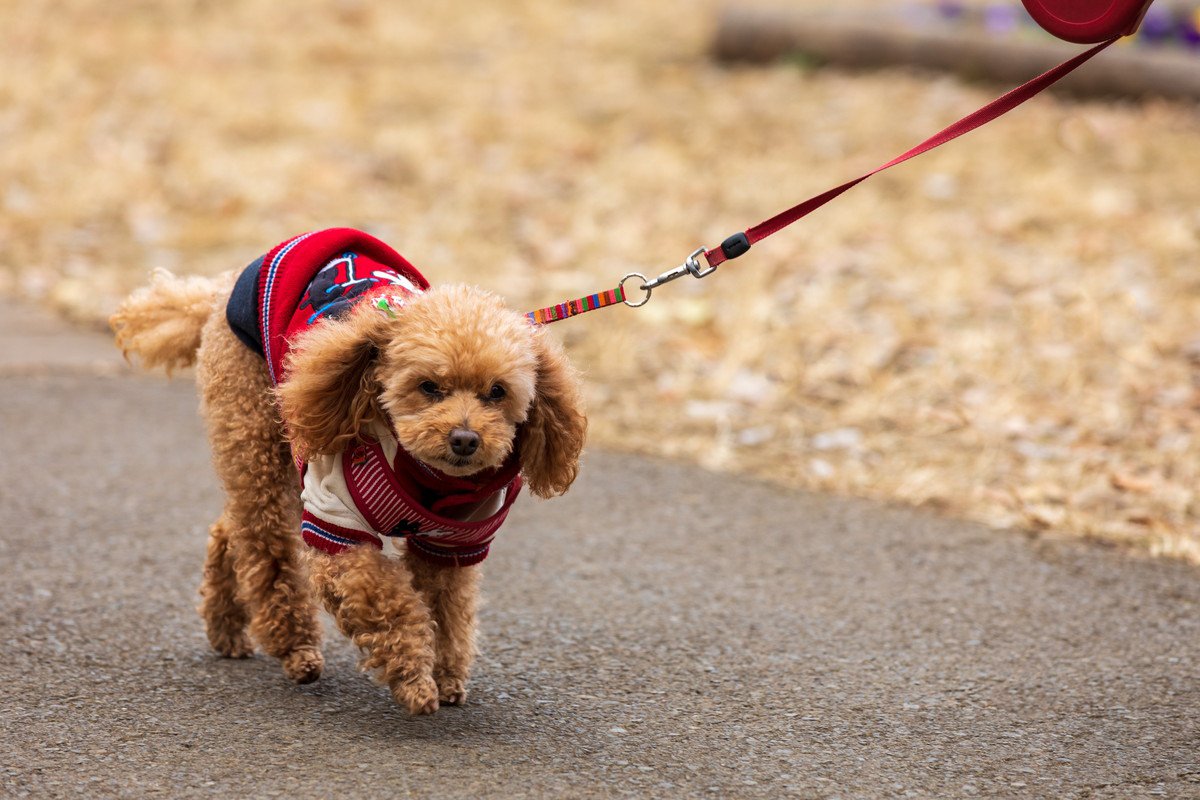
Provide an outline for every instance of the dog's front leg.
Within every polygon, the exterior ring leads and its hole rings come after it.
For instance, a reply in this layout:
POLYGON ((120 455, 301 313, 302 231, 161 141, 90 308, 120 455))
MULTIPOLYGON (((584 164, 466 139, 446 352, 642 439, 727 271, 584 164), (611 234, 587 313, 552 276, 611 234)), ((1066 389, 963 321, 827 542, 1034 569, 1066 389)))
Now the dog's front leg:
POLYGON ((415 586, 422 595, 433 617, 436 634, 436 656, 433 674, 439 690, 440 702, 451 705, 463 705, 467 697, 466 685, 472 663, 476 655, 475 636, 481 567, 477 566, 459 567, 436 565, 422 559, 409 557, 415 586))
POLYGON ((439 708, 438 689, 433 677, 434 651, 433 625, 426 603, 414 588, 411 573, 403 561, 388 558, 372 546, 361 545, 335 555, 310 551, 310 570, 318 595, 341 631, 363 651, 360 668, 375 675, 391 689, 393 697, 413 714, 431 714, 439 708))

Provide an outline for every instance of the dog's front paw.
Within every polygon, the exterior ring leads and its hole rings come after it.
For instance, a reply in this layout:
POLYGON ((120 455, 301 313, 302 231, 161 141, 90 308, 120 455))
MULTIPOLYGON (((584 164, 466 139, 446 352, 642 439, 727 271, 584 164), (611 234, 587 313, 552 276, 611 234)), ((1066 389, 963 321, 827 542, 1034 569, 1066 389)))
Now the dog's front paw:
POLYGON ((465 678, 445 675, 437 675, 436 680, 440 702, 445 705, 461 706, 466 703, 468 694, 465 678))
POLYGON ((224 632, 216 632, 209 630, 209 643, 222 657, 234 659, 244 659, 253 655, 254 649, 249 637, 244 633, 228 634, 224 632))
POLYGON ((438 710, 439 706, 438 687, 435 681, 428 675, 415 679, 396 683, 390 688, 395 700, 402 705, 413 715, 425 715, 432 714, 438 710))
POLYGON ((281 660, 282 669, 289 679, 298 684, 307 684, 316 681, 321 675, 324 663, 322 653, 314 648, 300 648, 284 656, 281 660))

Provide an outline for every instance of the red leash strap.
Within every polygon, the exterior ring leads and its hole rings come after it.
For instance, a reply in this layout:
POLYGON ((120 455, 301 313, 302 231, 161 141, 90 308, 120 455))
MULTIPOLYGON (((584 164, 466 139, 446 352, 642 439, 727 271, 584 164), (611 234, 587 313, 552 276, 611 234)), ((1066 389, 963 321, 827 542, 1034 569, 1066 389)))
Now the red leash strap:
POLYGON ((1036 77, 953 124, 905 153, 864 175, 802 202, 744 231, 729 237, 716 249, 697 249, 683 264, 652 279, 638 273, 627 274, 616 289, 530 312, 526 315, 532 324, 546 324, 619 303, 637 307, 648 302, 652 289, 688 274, 700 278, 711 274, 718 265, 743 255, 756 243, 806 216, 872 176, 945 144, 998 118, 1057 83, 1121 37, 1117 36, 1107 40, 1036 77), (646 294, 637 302, 630 302, 625 295, 624 282, 635 277, 642 281, 640 288, 646 294), (698 258, 702 254, 708 265, 701 268, 698 258))
POLYGON ((711 268, 744 254, 754 244, 799 220, 874 175, 945 144, 994 120, 1024 103, 1064 78, 1121 37, 1115 37, 1103 42, 1042 74, 951 125, 905 153, 862 176, 802 202, 744 231, 727 238, 720 247, 705 251, 704 256, 711 268))

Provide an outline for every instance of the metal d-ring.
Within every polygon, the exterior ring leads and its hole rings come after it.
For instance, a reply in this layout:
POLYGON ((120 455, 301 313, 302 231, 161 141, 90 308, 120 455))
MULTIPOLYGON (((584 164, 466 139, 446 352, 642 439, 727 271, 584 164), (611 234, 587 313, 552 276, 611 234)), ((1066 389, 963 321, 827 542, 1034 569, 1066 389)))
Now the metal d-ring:
POLYGON ((624 304, 632 308, 637 308, 642 306, 649 302, 652 292, 651 287, 647 286, 648 280, 646 276, 640 273, 634 272, 626 275, 622 278, 618 286, 624 294, 624 286, 626 281, 632 278, 639 278, 643 284, 639 288, 643 289, 646 293, 644 298, 639 302, 630 302, 627 298, 623 300, 624 304))

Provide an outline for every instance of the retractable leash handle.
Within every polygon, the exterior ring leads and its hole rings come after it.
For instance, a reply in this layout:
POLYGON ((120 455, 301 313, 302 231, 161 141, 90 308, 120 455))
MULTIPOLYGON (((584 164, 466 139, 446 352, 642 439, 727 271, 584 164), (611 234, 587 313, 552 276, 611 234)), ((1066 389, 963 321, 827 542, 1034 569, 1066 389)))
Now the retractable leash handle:
POLYGON ((1022 0, 1031 15, 1052 34, 1071 41, 1098 44, 1016 88, 946 128, 910 150, 872 171, 802 202, 752 227, 728 237, 717 248, 698 248, 680 265, 652 279, 636 272, 625 275, 616 288, 530 312, 526 316, 532 324, 547 324, 618 303, 638 307, 648 302, 654 288, 687 275, 702 278, 712 274, 719 265, 745 254, 756 243, 806 216, 872 176, 945 144, 998 118, 1054 85, 1119 39, 1135 31, 1152 0, 1022 0), (625 283, 635 277, 641 281, 639 288, 645 294, 634 302, 627 298, 625 283), (701 266, 700 256, 707 263, 701 266))
POLYGON ((1152 0, 1022 0, 1027 11, 1040 26, 1058 38, 1081 44, 1093 44, 1115 37, 1129 36, 1136 32, 1152 0))

